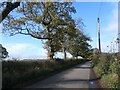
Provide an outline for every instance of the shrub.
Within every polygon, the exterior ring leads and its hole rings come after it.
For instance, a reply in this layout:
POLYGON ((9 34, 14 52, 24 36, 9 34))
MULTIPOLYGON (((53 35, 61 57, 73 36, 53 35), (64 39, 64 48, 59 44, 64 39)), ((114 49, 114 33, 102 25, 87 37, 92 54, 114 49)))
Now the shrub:
POLYGON ((109 88, 114 89, 116 90, 118 88, 117 84, 118 82, 118 78, 117 74, 112 73, 110 74, 106 74, 102 76, 102 80, 103 80, 105 84, 106 82, 108 87, 105 88, 109 88))
POLYGON ((101 75, 109 73, 110 63, 110 56, 108 54, 104 53, 103 53, 99 55, 99 60, 96 64, 95 62, 96 67, 97 67, 100 69, 98 70, 100 74, 101 75))
POLYGON ((120 58, 119 57, 120 55, 116 56, 118 55, 114 54, 113 54, 104 53, 100 54, 100 59, 99 57, 100 61, 99 60, 98 64, 95 65, 94 70, 96 71, 97 75, 102 76, 102 81, 108 84, 109 87, 116 90, 116 89, 120 89, 120 58))
POLYGON ((97 64, 96 69, 97 67, 97 71, 99 74, 99 76, 103 76, 101 75, 105 74, 105 62, 101 61, 97 64))
POLYGON ((100 60, 99 59, 99 55, 93 55, 92 60, 92 67, 96 66, 99 62, 100 60))

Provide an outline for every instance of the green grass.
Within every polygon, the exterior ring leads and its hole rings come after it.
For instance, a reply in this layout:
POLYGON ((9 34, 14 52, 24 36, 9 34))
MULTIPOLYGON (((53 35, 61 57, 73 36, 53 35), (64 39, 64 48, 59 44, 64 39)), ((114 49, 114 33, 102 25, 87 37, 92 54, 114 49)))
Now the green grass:
POLYGON ((96 75, 101 77, 101 84, 103 88, 110 88, 114 90, 118 90, 119 89, 120 90, 120 81, 118 80, 120 77, 120 72, 119 57, 115 55, 117 54, 115 54, 112 55, 108 53, 104 54, 106 53, 102 54, 104 53, 97 55, 97 54, 93 57, 99 56, 96 60, 96 57, 94 60, 94 57, 92 61, 94 66, 94 70, 96 74, 96 75))
MULTIPOLYGON (((116 90, 120 89, 120 82, 118 82, 118 78, 117 74, 113 73, 109 73, 107 74, 103 74, 101 78, 102 86, 104 88, 110 88, 114 90, 116 90)), ((95 66, 94 69, 95 72, 97 76, 101 76, 102 71, 100 70, 99 66, 95 66)))
POLYGON ((103 75, 101 80, 107 84, 109 88, 117 89, 119 87, 117 86, 118 80, 118 76, 116 74, 112 73, 111 74, 107 74, 103 75))
POLYGON ((98 77, 102 76, 101 75, 101 69, 100 71, 99 67, 95 66, 94 69, 95 72, 98 77))
POLYGON ((63 60, 59 61, 51 60, 27 60, 23 61, 3 61, 2 64, 2 77, 3 75, 2 80, 3 78, 2 87, 4 88, 21 87, 25 86, 27 84, 25 83, 33 82, 39 80, 41 80, 47 77, 55 74, 66 69, 74 66, 75 65, 85 62, 87 60, 63 60))

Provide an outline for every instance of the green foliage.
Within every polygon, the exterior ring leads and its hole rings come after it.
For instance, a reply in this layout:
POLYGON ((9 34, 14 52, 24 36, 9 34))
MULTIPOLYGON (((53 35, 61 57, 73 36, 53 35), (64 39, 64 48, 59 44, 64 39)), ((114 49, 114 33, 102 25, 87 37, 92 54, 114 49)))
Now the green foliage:
POLYGON ((0 58, 4 58, 3 59, 7 57, 8 57, 8 53, 5 47, 2 46, 2 44, 0 44, 0 58))
POLYGON ((97 72, 98 76, 103 76, 101 75, 105 74, 105 62, 101 61, 97 64, 97 68, 96 66, 95 69, 97 72))
POLYGON ((111 73, 112 74, 107 74, 103 75, 101 80, 105 81, 103 82, 108 84, 107 85, 105 88, 112 88, 114 90, 120 89, 117 87, 119 87, 118 84, 118 78, 117 74, 111 73))
POLYGON ((96 48, 95 47, 92 51, 92 56, 91 57, 92 61, 92 65, 93 67, 97 65, 99 63, 100 59, 100 54, 98 49, 96 48))
POLYGON ((31 36, 34 38, 41 39, 47 39, 45 43, 44 42, 45 48, 45 50, 46 48, 48 52, 48 56, 52 59, 53 59, 54 53, 58 51, 61 51, 61 48, 64 46, 62 45, 65 38, 64 39, 65 34, 70 35, 75 31, 74 29, 75 25, 74 21, 72 18, 71 14, 76 12, 75 8, 72 6, 72 2, 65 2, 61 3, 57 2, 22 2, 20 7, 13 11, 20 15, 16 16, 12 14, 14 13, 11 13, 8 17, 3 23, 4 27, 4 31, 9 33, 12 36, 18 34, 30 35, 31 36))
MULTIPOLYGON (((48 56, 52 59, 53 59, 54 53, 58 51, 63 51, 61 50, 65 47, 64 44, 66 35, 70 35, 71 32, 74 33, 72 32, 76 30, 72 29, 72 28, 76 27, 74 25, 74 20, 72 18, 70 13, 74 13, 75 10, 74 7, 70 6, 73 4, 71 3, 61 3, 63 4, 59 3, 53 3, 57 9, 54 9, 56 10, 51 13, 52 12, 50 12, 53 17, 54 17, 53 20, 50 25, 46 25, 49 26, 46 28, 50 30, 50 31, 48 35, 51 39, 49 40, 45 43, 45 47, 48 47, 44 49, 47 49, 48 53, 48 56), (56 7, 56 5, 58 6, 59 4, 59 7, 56 7)), ((52 11, 54 7, 49 10, 50 11, 52 11)), ((47 5, 46 7, 48 8, 47 5)))
POLYGON ((110 67, 110 57, 109 59, 110 56, 109 55, 105 53, 101 53, 101 55, 100 53, 98 57, 98 55, 94 55, 95 58, 93 58, 93 65, 97 67, 98 67, 100 72, 98 73, 101 75, 109 73, 110 67))
POLYGON ((110 65, 110 60, 111 62, 110 57, 110 55, 106 53, 104 53, 100 55, 100 61, 103 62, 104 62, 104 72, 106 75, 109 71, 110 65))
POLYGON ((117 61, 114 60, 111 64, 110 67, 110 72, 113 73, 117 73, 117 61))
POLYGON ((81 32, 83 25, 83 23, 80 18, 80 20, 76 22, 72 17, 71 14, 76 13, 76 11, 74 7, 72 6, 72 2, 65 2, 61 3, 57 2, 21 2, 21 3, 20 7, 19 7, 13 11, 20 15, 16 16, 12 14, 14 13, 11 13, 8 17, 3 23, 4 26, 3 31, 7 32, 12 36, 18 34, 30 35, 31 36, 34 38, 41 39, 47 39, 44 43, 44 48, 49 52, 47 53, 49 58, 52 59, 56 52, 61 51, 63 51, 66 58, 66 51, 67 51, 73 55, 75 57, 81 56, 85 58, 86 58, 90 55, 89 50, 90 52, 90 46, 87 41, 90 41, 90 38, 85 35, 81 32), (74 45, 75 46, 71 45, 71 41, 74 45), (70 46, 66 46, 69 45, 70 43, 70 46), (66 43, 67 42, 69 43, 66 43))
POLYGON ((114 54, 108 53, 101 53, 99 57, 99 62, 98 60, 97 64, 95 64, 94 70, 95 70, 98 76, 102 76, 102 81, 108 84, 108 87, 117 90, 115 89, 120 89, 119 85, 120 87, 120 67, 119 60, 117 54, 113 53, 114 54))
POLYGON ((90 52, 89 52, 91 48, 91 47, 88 43, 87 41, 90 41, 90 38, 83 34, 83 32, 82 32, 78 29, 77 28, 75 33, 73 33, 72 37, 70 36, 71 37, 68 36, 66 40, 67 47, 66 45, 67 50, 73 57, 77 57, 80 56, 84 58, 90 57, 89 56, 90 52))

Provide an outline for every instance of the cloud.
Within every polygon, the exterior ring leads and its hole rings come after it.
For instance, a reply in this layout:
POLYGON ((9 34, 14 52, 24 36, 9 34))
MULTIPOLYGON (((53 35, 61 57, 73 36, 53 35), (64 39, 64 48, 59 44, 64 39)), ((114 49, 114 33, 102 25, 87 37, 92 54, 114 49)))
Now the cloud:
POLYGON ((108 32, 109 30, 110 34, 112 32, 118 32, 118 5, 116 4, 113 6, 116 8, 114 8, 110 17, 109 23, 106 25, 105 29, 102 29, 108 32))
POLYGON ((118 26, 116 22, 113 22, 108 25, 106 30, 109 31, 115 31, 113 32, 117 31, 118 26))
MULTIPOLYGON (((103 52, 108 51, 109 51, 111 46, 111 42, 114 42, 114 45, 116 48, 115 41, 118 36, 118 3, 112 3, 113 9, 112 11, 111 9, 111 15, 110 13, 107 17, 109 18, 106 18, 106 19, 108 23, 103 27, 102 22, 101 23, 101 48, 103 52), (108 45, 109 47, 110 48, 107 47, 108 45)), ((95 41, 90 44, 95 48, 96 46, 98 49, 98 38, 97 37, 93 37, 92 40, 95 41)), ((116 50, 117 52, 117 49, 116 50)))
MULTIPOLYGON (((64 58, 64 53, 62 52, 57 52, 55 55, 56 58, 64 58)), ((73 56, 71 54, 67 52, 66 55, 67 53, 67 58, 71 58, 73 56)))
POLYGON ((102 43, 102 49, 103 51, 107 50, 108 52, 108 50, 107 46, 111 46, 111 42, 115 42, 115 41, 118 36, 118 5, 119 4, 115 3, 113 4, 114 8, 112 11, 112 13, 109 18, 109 22, 108 20, 109 23, 102 29, 103 31, 101 33, 102 38, 101 36, 102 41, 101 39, 102 43))
POLYGON ((46 51, 46 50, 41 47, 42 48, 35 46, 33 45, 35 44, 21 43, 10 43, 8 44, 3 44, 3 45, 7 50, 9 52, 9 56, 12 57, 20 59, 29 59, 27 58, 31 59, 40 58, 38 59, 42 58, 40 59, 44 58, 47 58, 46 51))
MULTIPOLYGON (((26 43, 10 43, 6 44, 2 44, 7 50, 9 53, 9 55, 10 57, 6 59, 16 58, 21 60, 22 59, 47 59, 47 52, 44 48, 36 46, 37 45, 26 43)), ((62 52, 58 52, 55 56, 57 58, 64 58, 64 56, 62 52)), ((73 57, 68 53, 67 52, 67 57, 69 58, 73 57)))

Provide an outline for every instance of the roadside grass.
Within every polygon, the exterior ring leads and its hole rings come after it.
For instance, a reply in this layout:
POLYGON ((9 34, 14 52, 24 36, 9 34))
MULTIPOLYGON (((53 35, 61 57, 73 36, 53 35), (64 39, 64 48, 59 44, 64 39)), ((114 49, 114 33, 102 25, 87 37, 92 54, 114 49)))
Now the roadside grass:
POLYGON ((107 88, 109 87, 109 88, 115 89, 114 90, 118 88, 117 82, 118 84, 118 78, 117 74, 113 73, 109 73, 111 74, 104 74, 101 79, 103 82, 104 83, 108 84, 105 86, 104 87, 107 88), (106 86, 107 86, 109 86, 107 87, 106 86))
POLYGON ((95 72, 98 77, 101 77, 100 82, 102 88, 111 88, 112 90, 116 90, 120 89, 120 81, 119 83, 117 74, 113 73, 102 74, 102 70, 99 68, 99 64, 98 66, 96 66, 93 68, 95 72))
POLYGON ((96 66, 93 68, 97 77, 101 77, 101 70, 96 66))
POLYGON ((94 70, 97 76, 101 78, 100 81, 101 87, 102 89, 106 88, 106 89, 108 88, 112 90, 120 90, 120 64, 119 59, 120 61, 119 57, 120 55, 116 53, 110 54, 112 53, 100 53, 98 54, 94 54, 92 59, 93 67, 94 70), (97 59, 95 58, 96 56, 97 58, 97 59))
POLYGON ((2 88, 8 88, 19 87, 23 87, 28 84, 38 81, 50 76, 67 69, 81 63, 86 62, 86 60, 80 59, 76 60, 62 60, 58 61, 54 60, 27 60, 19 61, 21 60, 17 61, 2 61, 2 88))

